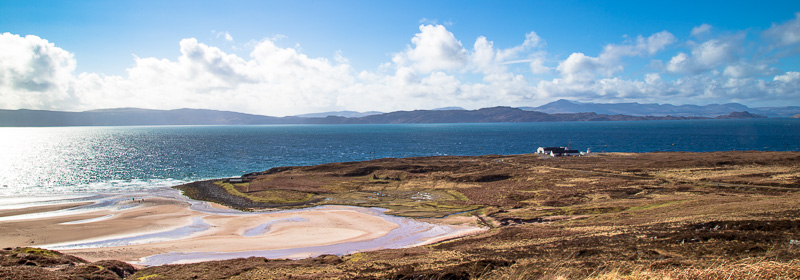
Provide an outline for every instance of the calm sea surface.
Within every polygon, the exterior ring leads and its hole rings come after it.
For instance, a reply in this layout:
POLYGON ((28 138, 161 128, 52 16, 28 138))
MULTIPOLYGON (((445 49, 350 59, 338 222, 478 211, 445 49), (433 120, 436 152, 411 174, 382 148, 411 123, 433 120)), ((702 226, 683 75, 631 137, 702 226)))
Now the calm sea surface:
POLYGON ((573 148, 595 152, 712 151, 747 150, 778 151, 800 151, 800 119, 757 119, 745 120, 532 123, 472 124, 334 125, 216 126, 104 127, 6 128, 0 128, 0 196, 43 195, 144 190, 175 185, 184 182, 210 178, 238 176, 245 173, 260 171, 279 166, 304 165, 394 157, 449 155, 519 154, 535 152, 538 146, 564 146, 571 144, 573 148))

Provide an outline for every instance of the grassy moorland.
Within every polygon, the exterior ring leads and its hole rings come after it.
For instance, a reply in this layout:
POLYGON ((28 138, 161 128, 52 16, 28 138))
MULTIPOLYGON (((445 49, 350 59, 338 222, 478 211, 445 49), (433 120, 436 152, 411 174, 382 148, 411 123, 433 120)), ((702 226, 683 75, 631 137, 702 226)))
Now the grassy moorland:
MULTIPOLYGON (((439 223, 468 224, 492 228, 487 233, 427 246, 366 252, 342 256, 328 256, 299 260, 273 260, 254 258, 144 268, 127 277, 131 279, 337 279, 735 279, 800 279, 800 152, 716 152, 696 153, 598 154, 572 158, 542 158, 536 155, 407 158, 280 168, 247 175, 243 183, 214 180, 178 186, 190 197, 213 201, 244 209, 304 207, 323 204, 341 204, 387 208, 393 214, 439 223)), ((0 278, 21 275, 21 267, 49 266, 25 259, 37 254, 0 250, 0 278)), ((72 276, 65 267, 46 272, 72 276)), ((66 268, 90 265, 71 259, 72 266, 62 263, 66 268)))

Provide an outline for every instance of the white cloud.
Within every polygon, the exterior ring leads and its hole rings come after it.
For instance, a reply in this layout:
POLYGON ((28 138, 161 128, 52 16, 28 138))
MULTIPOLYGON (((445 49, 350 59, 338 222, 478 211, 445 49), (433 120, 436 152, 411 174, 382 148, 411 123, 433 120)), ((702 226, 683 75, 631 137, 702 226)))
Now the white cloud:
POLYGON ((800 72, 791 71, 781 75, 776 75, 773 79, 774 83, 770 84, 772 85, 770 96, 765 97, 784 101, 780 103, 781 106, 790 105, 796 105, 796 103, 787 103, 784 100, 793 100, 796 102, 800 99, 800 72))
POLYGON ((474 51, 472 52, 470 61, 473 63, 473 67, 477 70, 483 72, 487 72, 491 71, 495 66, 496 60, 496 56, 495 51, 493 47, 493 42, 487 40, 485 37, 481 36, 475 42, 473 47, 474 51))
POLYGON ((558 65, 557 70, 569 81, 589 81, 595 79, 595 73, 600 72, 606 75, 609 75, 621 69, 621 68, 604 64, 599 58, 587 56, 582 53, 572 53, 569 57, 558 65))
POLYGON ((232 36, 227 31, 223 32, 219 32, 214 30, 210 31, 214 34, 215 34, 216 38, 222 38, 227 41, 229 42, 233 42, 234 40, 232 36))
POLYGON ((469 60, 470 64, 469 67, 474 71, 486 74, 495 73, 499 73, 508 71, 506 65, 520 63, 530 63, 531 70, 535 73, 545 73, 550 70, 542 64, 545 62, 540 53, 535 55, 539 55, 528 59, 518 59, 520 55, 539 45, 542 39, 534 32, 530 32, 526 34, 525 39, 520 45, 505 49, 494 49, 494 43, 483 36, 478 37, 473 46, 473 50, 470 55, 469 60))
POLYGON ((220 109, 277 115, 291 114, 296 111, 306 112, 334 105, 339 91, 351 85, 355 79, 348 64, 335 64, 323 58, 310 58, 294 49, 277 47, 271 40, 265 40, 258 43, 247 59, 225 53, 217 48, 208 46, 190 38, 180 41, 181 56, 175 61, 151 58, 137 58, 135 66, 128 69, 128 77, 97 77, 93 75, 87 75, 77 78, 82 89, 82 102, 90 107, 102 108, 127 106, 164 109, 188 107, 220 109))
POLYGON ((703 68, 710 69, 733 60, 735 48, 734 44, 728 41, 711 40, 703 43, 692 50, 693 57, 695 57, 698 64, 703 68))
MULTIPOLYGON (((534 31, 519 37, 519 44, 498 49, 493 41, 482 35, 465 48, 457 37, 443 25, 420 25, 418 33, 411 36, 411 43, 375 70, 353 70, 343 51, 337 51, 329 58, 308 56, 298 47, 281 47, 275 43, 284 36, 249 42, 243 46, 251 50, 248 56, 233 54, 190 37, 177 43, 181 54, 174 58, 137 57, 124 76, 109 76, 98 73, 74 73, 76 62, 72 54, 39 37, 3 33, 0 39, 0 108, 75 110, 121 107, 136 107, 160 109, 191 108, 219 109, 278 116, 334 110, 383 111, 422 109, 450 106, 473 108, 505 105, 514 106, 531 106, 561 98, 598 102, 633 102, 708 103, 743 102, 748 105, 800 99, 800 73, 781 68, 780 59, 753 54, 759 46, 752 47, 746 32, 712 38, 701 24, 692 36, 704 35, 703 42, 680 41, 669 31, 623 39, 620 43, 606 44, 596 56, 578 52, 559 58, 546 52, 544 40, 534 31), (670 60, 652 60, 649 65, 634 65, 631 71, 625 71, 628 65, 661 54, 670 60)), ((793 31, 788 29, 798 19, 774 26, 763 34, 774 45, 793 31)), ((226 39, 227 32, 213 32, 219 38, 226 39)))
POLYGON ((699 44, 689 42, 692 47, 690 56, 683 52, 681 52, 672 57, 667 66, 667 70, 674 73, 698 73, 719 68, 739 60, 744 38, 744 34, 737 34, 737 35, 711 39, 699 44))
POLYGON ((451 70, 459 68, 465 65, 467 61, 467 52, 462 46, 461 42, 456 39, 454 35, 441 25, 419 25, 420 33, 417 33, 411 40, 414 46, 408 46, 404 52, 395 55, 393 59, 394 63, 400 66, 409 66, 422 73, 428 73, 439 70, 451 70))
POLYGON ((800 72, 796 72, 792 71, 784 74, 775 76, 773 80, 778 81, 784 83, 795 83, 799 81, 800 81, 800 72))
POLYGON ((725 75, 734 78, 739 78, 760 77, 772 75, 776 74, 779 70, 764 63, 750 63, 742 61, 737 63, 730 64, 724 68, 723 73, 725 75))
POLYGON ((712 27, 711 25, 704 23, 700 25, 695 27, 691 30, 691 36, 698 37, 709 33, 712 27))
POLYGON ((652 84, 654 85, 663 83, 663 81, 659 73, 649 73, 644 75, 646 84, 652 84))
POLYGON ((541 39, 536 32, 532 31, 526 34, 525 39, 522 44, 508 49, 498 50, 497 55, 497 61, 503 61, 517 57, 520 53, 531 49, 540 45, 541 39))
POLYGON ((653 55, 659 51, 663 50, 667 46, 674 43, 677 39, 670 32, 662 31, 645 38, 639 35, 634 42, 618 45, 614 44, 610 44, 604 47, 603 52, 598 56, 603 60, 611 62, 616 62, 623 57, 649 55, 653 55))
POLYGON ((622 62, 625 57, 650 55, 662 51, 677 40, 670 34, 665 32, 645 38, 640 36, 636 39, 622 44, 608 44, 596 58, 582 53, 574 53, 560 63, 557 69, 562 77, 539 82, 536 86, 538 97, 547 100, 565 98, 581 101, 604 102, 652 102, 661 103, 665 101, 676 104, 695 103, 693 104, 739 102, 751 105, 758 105, 785 99, 800 100, 800 81, 795 82, 795 74, 776 75, 772 82, 757 78, 771 76, 781 71, 771 65, 775 60, 766 60, 761 57, 748 55, 744 46, 745 33, 741 33, 715 38, 711 38, 701 43, 687 42, 690 52, 677 52, 665 65, 657 59, 650 64, 653 70, 665 70, 671 78, 663 79, 660 73, 648 73, 639 78, 623 78, 614 76, 624 70, 622 62))
POLYGON ((800 43, 800 12, 797 12, 794 19, 782 24, 774 24, 768 29, 764 32, 764 36, 771 40, 778 46, 786 46, 795 44, 800 43))
POLYGON ((654 34, 646 38, 639 36, 633 41, 622 44, 609 44, 604 47, 602 52, 596 57, 588 56, 582 53, 573 53, 565 60, 558 65, 557 69, 565 79, 565 82, 590 82, 595 80, 597 76, 608 77, 624 70, 622 59, 626 57, 649 55, 653 55, 667 46, 674 43, 676 39, 672 34, 666 31, 662 31, 654 34))
POLYGON ((681 52, 671 58, 667 65, 667 70, 671 72, 681 72, 689 68, 688 63, 689 65, 689 56, 685 53, 681 52))
POLYGON ((546 60, 542 57, 535 57, 531 59, 530 58, 530 63, 529 65, 532 73, 537 74, 546 74, 550 72, 551 70, 552 69, 544 65, 545 61, 546 60))
POLYGON ((25 108, 48 109, 70 109, 71 92, 70 88, 71 76, 76 66, 76 62, 72 54, 56 46, 47 40, 33 35, 21 36, 4 32, 0 37, 0 49, 4 50, 0 54, 0 108, 25 108))

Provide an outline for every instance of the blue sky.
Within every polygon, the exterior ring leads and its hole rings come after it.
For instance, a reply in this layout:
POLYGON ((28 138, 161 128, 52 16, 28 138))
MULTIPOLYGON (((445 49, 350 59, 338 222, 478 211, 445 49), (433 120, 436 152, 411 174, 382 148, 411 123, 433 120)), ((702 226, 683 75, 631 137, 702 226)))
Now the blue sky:
POLYGON ((735 2, 669 1, 654 4, 647 1, 613 1, 609 3, 566 1, 27 1, 0 1, 0 48, 6 50, 0 57, 0 107, 75 111, 116 107, 168 109, 188 107, 239 111, 270 115, 287 115, 334 110, 385 111, 461 106, 470 109, 493 106, 536 106, 562 98, 586 102, 621 102, 697 104, 736 102, 751 106, 800 105, 800 1, 735 2))

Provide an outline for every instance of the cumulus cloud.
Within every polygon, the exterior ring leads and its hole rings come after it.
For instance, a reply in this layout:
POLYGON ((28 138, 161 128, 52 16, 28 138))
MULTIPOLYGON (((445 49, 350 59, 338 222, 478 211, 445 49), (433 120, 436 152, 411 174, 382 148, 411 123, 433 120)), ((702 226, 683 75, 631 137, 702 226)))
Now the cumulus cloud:
POLYGON ((652 55, 664 49, 669 45, 674 43, 676 39, 672 34, 666 31, 662 31, 647 37, 638 36, 635 40, 621 44, 610 44, 605 46, 600 54, 596 57, 587 56, 583 53, 573 53, 565 60, 558 65, 557 69, 567 82, 589 82, 595 80, 598 75, 602 77, 607 77, 624 70, 624 68, 621 60, 626 57, 652 55))
POLYGON ((531 72, 534 74, 545 74, 550 72, 551 68, 544 65, 545 64, 545 60, 542 56, 538 56, 529 60, 529 64, 531 72))
POLYGON ((528 59, 518 59, 521 53, 525 52, 539 45, 541 38, 534 32, 530 32, 526 34, 525 39, 520 45, 505 49, 494 49, 494 43, 483 36, 477 38, 473 46, 473 50, 469 57, 470 67, 475 71, 487 74, 492 73, 497 73, 507 71, 506 65, 520 63, 531 63, 537 71, 541 71, 546 68, 543 64, 543 60, 539 57, 528 59))
POLYGON ((603 102, 651 102, 662 103, 666 100, 672 103, 715 103, 742 102, 751 105, 789 98, 795 100, 800 100, 799 85, 795 80, 794 72, 783 74, 773 65, 776 61, 754 55, 743 48, 746 33, 740 33, 712 38, 699 43, 688 41, 682 46, 689 46, 689 51, 678 51, 665 64, 658 61, 652 61, 653 70, 665 70, 671 79, 663 79, 661 73, 648 73, 639 78, 622 78, 615 75, 624 71, 622 62, 624 57, 652 55, 665 50, 667 46, 676 42, 677 38, 666 32, 645 37, 641 37, 621 44, 610 44, 604 47, 602 52, 595 57, 580 53, 574 53, 559 63, 558 70, 562 77, 540 82, 535 86, 539 97, 550 100, 564 98, 582 101, 603 102), (775 76, 771 81, 758 78, 775 76))
POLYGON ((136 58, 136 65, 127 70, 128 77, 101 77, 94 75, 82 75, 77 80, 82 89, 83 104, 101 108, 127 106, 166 109, 186 107, 220 109, 277 115, 290 114, 296 110, 309 111, 335 105, 338 91, 351 85, 354 79, 349 65, 333 63, 323 58, 310 58, 295 49, 278 47, 272 40, 261 41, 254 48, 247 59, 226 53, 217 48, 200 43, 195 39, 191 38, 180 41, 181 56, 175 61, 152 58, 136 58))
MULTIPOLYGON (((606 45, 595 52, 571 52, 565 57, 548 53, 543 39, 535 32, 520 34, 518 44, 502 49, 486 36, 479 36, 466 45, 443 25, 425 24, 419 26, 419 33, 409 35, 411 43, 373 70, 355 70, 341 50, 329 58, 308 56, 298 47, 282 47, 276 42, 284 37, 278 36, 248 43, 249 54, 245 56, 229 53, 193 38, 183 39, 175 45, 181 54, 174 58, 134 57, 134 64, 121 77, 97 73, 74 73, 77 62, 71 53, 42 38, 4 33, 0 38, 0 108, 75 110, 122 107, 136 107, 160 109, 201 108, 228 110, 278 116, 335 110, 382 111, 421 109, 450 106, 477 108, 493 106, 532 106, 562 98, 581 101, 604 102, 716 103, 729 102, 784 104, 781 100, 800 100, 800 73, 793 69, 781 69, 781 58, 762 51, 768 45, 791 49, 798 44, 793 38, 792 26, 800 21, 796 18, 785 23, 774 25, 762 33, 765 42, 752 42, 746 31, 714 37, 706 24, 695 27, 690 36, 703 39, 698 42, 686 39, 680 40, 667 31, 624 39, 620 42, 606 45), (656 57, 669 58, 664 62, 653 59, 649 65, 627 65, 656 57)), ((234 40, 225 32, 215 32, 219 39, 234 40)))
POLYGON ((7 108, 66 109, 70 109, 70 85, 72 73, 77 65, 73 54, 58 47, 47 40, 33 35, 21 36, 4 32, 0 37, 0 45, 3 50, 0 54, 0 107, 7 108))
POLYGON ((676 73, 698 73, 718 68, 725 65, 738 61, 740 52, 742 51, 743 34, 739 34, 733 36, 711 39, 699 44, 690 42, 692 46, 691 55, 681 52, 672 57, 667 66, 667 70, 676 73))
POLYGON ((589 81, 595 79, 595 73, 600 72, 604 73, 605 75, 609 75, 621 69, 621 67, 614 65, 609 65, 602 62, 599 58, 587 56, 582 53, 572 53, 569 57, 558 65, 557 70, 569 81, 589 81))
POLYGON ((734 57, 734 53, 736 44, 729 41, 712 40, 702 43, 691 51, 699 66, 709 69, 731 61, 734 57))
POLYGON ((393 62, 400 66, 409 66, 422 73, 428 73, 439 70, 452 70, 464 66, 467 61, 467 52, 462 46, 461 42, 456 39, 455 36, 442 25, 419 25, 420 33, 417 33, 411 40, 414 46, 408 46, 405 51, 394 56, 393 62))

